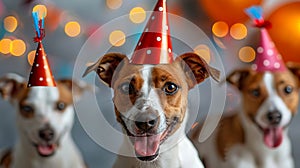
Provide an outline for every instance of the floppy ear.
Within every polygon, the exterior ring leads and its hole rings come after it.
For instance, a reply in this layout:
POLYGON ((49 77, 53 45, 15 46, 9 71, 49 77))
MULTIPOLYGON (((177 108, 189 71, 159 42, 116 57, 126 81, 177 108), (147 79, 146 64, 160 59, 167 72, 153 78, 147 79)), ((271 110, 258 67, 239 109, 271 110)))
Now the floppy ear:
POLYGON ((6 100, 10 100, 14 98, 19 92, 22 89, 26 88, 26 86, 25 79, 19 75, 14 73, 9 73, 4 76, 0 78, 0 93, 3 99, 6 100))
POLYGON ((67 88, 72 94, 74 97, 75 95, 75 100, 77 100, 81 97, 84 92, 88 90, 92 90, 90 86, 84 82, 83 81, 79 81, 68 79, 59 79, 61 80, 57 80, 57 83, 61 84, 67 88))
POLYGON ((111 83, 114 72, 120 64, 121 63, 121 61, 123 65, 124 62, 129 63, 127 56, 119 53, 109 53, 100 58, 97 62, 92 65, 88 67, 83 75, 83 77, 87 75, 89 73, 93 71, 95 71, 99 77, 104 83, 110 87, 111 87, 111 83))
POLYGON ((177 58, 176 61, 179 61, 185 73, 189 80, 188 82, 190 88, 193 88, 195 85, 200 83, 210 76, 215 80, 218 82, 219 82, 220 76, 220 71, 214 68, 209 66, 205 61, 204 59, 203 59, 198 55, 194 53, 185 53, 177 58))
POLYGON ((296 76, 297 76, 299 80, 300 78, 300 64, 298 63, 293 62, 290 62, 286 63, 287 68, 296 76))
POLYGON ((243 86, 243 82, 245 78, 249 75, 251 70, 249 69, 241 69, 233 71, 230 75, 227 76, 226 81, 240 90, 241 90, 243 86))

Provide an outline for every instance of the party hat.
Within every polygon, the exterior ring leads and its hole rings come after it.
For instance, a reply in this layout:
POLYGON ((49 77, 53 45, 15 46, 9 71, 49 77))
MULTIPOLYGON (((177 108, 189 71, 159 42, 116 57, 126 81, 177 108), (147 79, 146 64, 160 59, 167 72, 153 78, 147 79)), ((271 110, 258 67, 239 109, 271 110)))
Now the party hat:
POLYGON ((271 23, 267 21, 265 21, 262 15, 263 11, 261 7, 257 6, 254 6, 247 9, 246 8, 246 13, 252 18, 256 27, 260 28, 260 31, 261 35, 259 45, 257 49, 257 54, 256 59, 253 65, 253 69, 259 72, 272 71, 270 72, 282 71, 286 70, 286 68, 281 56, 278 51, 274 43, 270 37, 266 29, 271 27, 271 23))
POLYGON ((131 63, 136 64, 165 64, 172 63, 173 59, 172 50, 172 46, 169 27, 167 11, 166 0, 158 0, 158 1, 140 38, 132 56, 131 63))
POLYGON ((48 62, 47 56, 44 50, 42 43, 43 38, 45 37, 44 26, 44 19, 39 19, 38 17, 38 13, 33 11, 32 16, 33 14, 34 25, 36 32, 36 37, 34 38, 34 42, 38 43, 38 45, 33 65, 31 70, 29 79, 27 87, 45 86, 54 87, 56 86, 56 84, 52 74, 50 66, 48 62))

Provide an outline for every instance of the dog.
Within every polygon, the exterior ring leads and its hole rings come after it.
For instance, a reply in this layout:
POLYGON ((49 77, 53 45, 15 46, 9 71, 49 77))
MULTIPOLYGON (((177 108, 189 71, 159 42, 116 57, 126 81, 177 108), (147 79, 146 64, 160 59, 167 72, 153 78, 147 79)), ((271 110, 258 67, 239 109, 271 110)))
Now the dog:
POLYGON ((71 136, 71 130, 74 121, 73 98, 78 99, 84 91, 86 87, 85 84, 78 82, 73 82, 67 79, 57 81, 57 87, 35 87, 27 88, 27 84, 25 79, 19 75, 10 73, 0 79, 0 91, 1 95, 5 100, 9 100, 12 105, 16 108, 17 112, 16 118, 19 140, 12 150, 7 151, 3 153, 2 158, 0 155, 0 167, 9 168, 51 168, 55 167, 60 168, 81 168, 85 167, 83 159, 71 136), (73 96, 72 93, 72 86, 73 88, 73 96))
POLYGON ((102 82, 114 90, 113 102, 117 121, 121 124, 124 132, 124 143, 119 151, 131 153, 133 157, 123 156, 119 155, 114 165, 115 168, 124 167, 135 167, 139 168, 150 167, 156 167, 167 168, 171 167, 190 168, 194 167, 199 168, 203 167, 202 163, 199 159, 196 149, 188 139, 185 133, 185 126, 187 121, 188 109, 188 91, 196 85, 200 83, 210 76, 217 81, 220 75, 219 71, 211 67, 199 56, 193 53, 187 53, 180 56, 171 64, 160 64, 156 65, 144 64, 139 65, 130 63, 126 55, 118 53, 109 53, 100 58, 96 63, 87 68, 83 76, 95 70, 102 82))
POLYGON ((288 135, 288 127, 293 117, 297 111, 299 95, 298 94, 299 88, 300 66, 293 63, 287 63, 288 69, 283 72, 258 72, 251 69, 240 69, 233 72, 227 77, 227 81, 240 91, 242 99, 241 107, 237 108, 236 112, 232 115, 223 118, 219 124, 218 128, 214 132, 205 142, 199 143, 198 138, 202 127, 199 123, 191 132, 190 136, 205 163, 208 168, 293 168, 294 166, 291 150, 291 144, 288 135))

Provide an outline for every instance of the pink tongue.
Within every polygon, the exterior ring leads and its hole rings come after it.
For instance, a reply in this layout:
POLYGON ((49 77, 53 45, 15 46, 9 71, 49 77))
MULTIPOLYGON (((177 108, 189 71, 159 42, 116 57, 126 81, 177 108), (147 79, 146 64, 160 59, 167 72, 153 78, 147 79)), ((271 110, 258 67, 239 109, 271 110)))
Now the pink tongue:
POLYGON ((275 148, 281 145, 282 141, 282 128, 268 128, 264 130, 264 141, 265 145, 266 145, 270 148, 275 148))
POLYGON ((52 145, 48 145, 44 146, 45 145, 39 145, 38 148, 37 147, 39 153, 46 156, 49 155, 50 155, 54 152, 55 148, 53 144, 52 145))
POLYGON ((145 137, 135 137, 135 141, 134 146, 136 153, 142 156, 150 156, 155 155, 159 147, 160 141, 160 139, 161 135, 151 135, 153 136, 145 137))

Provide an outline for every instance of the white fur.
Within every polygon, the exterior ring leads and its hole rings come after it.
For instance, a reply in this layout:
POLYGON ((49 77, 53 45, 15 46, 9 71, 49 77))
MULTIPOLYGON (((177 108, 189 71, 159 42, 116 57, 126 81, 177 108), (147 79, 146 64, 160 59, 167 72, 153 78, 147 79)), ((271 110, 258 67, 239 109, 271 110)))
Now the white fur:
MULTIPOLYGON (((245 114, 242 107, 237 111, 240 111, 239 118, 242 124, 245 134, 245 144, 236 144, 232 147, 227 150, 225 160, 222 159, 219 154, 216 147, 216 134, 218 130, 216 130, 213 134, 208 140, 203 143, 195 142, 197 148, 200 152, 200 156, 204 157, 208 168, 293 168, 294 166, 293 160, 291 154, 291 145, 290 140, 288 136, 287 129, 283 132, 283 142, 279 147, 275 149, 271 149, 266 146, 263 141, 263 133, 245 114)), ((282 99, 278 95, 276 89, 273 75, 270 73, 266 73, 264 76, 263 81, 267 89, 269 97, 265 101, 259 109, 257 117, 255 118, 258 123, 263 127, 267 127, 267 122, 265 118, 267 112, 276 108, 281 112, 283 117, 280 125, 286 125, 290 121, 291 117, 291 112, 284 103, 282 99)))

